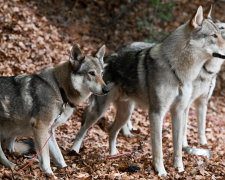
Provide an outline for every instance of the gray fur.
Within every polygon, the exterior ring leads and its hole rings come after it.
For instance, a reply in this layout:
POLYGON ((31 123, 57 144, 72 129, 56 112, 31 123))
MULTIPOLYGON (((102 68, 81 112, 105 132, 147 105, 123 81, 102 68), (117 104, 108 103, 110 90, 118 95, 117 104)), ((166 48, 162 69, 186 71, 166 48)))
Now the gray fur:
POLYGON ((116 109, 122 109, 123 115, 118 111, 113 125, 110 131, 110 154, 117 154, 116 143, 116 138, 122 126, 125 125, 130 115, 130 110, 134 101, 136 105, 149 111, 150 126, 153 161, 153 165, 159 176, 166 176, 166 173, 163 162, 162 141, 162 127, 163 119, 167 111, 171 109, 173 127, 174 161, 174 167, 180 171, 184 171, 182 160, 183 116, 186 108, 190 100, 192 92, 192 83, 197 77, 204 63, 208 60, 212 58, 212 53, 216 52, 222 55, 225 50, 225 41, 221 38, 221 34, 217 28, 210 19, 204 19, 201 5, 192 19, 183 25, 179 27, 161 43, 156 45, 151 48, 146 48, 142 50, 130 50, 123 52, 114 53, 105 57, 104 60, 107 65, 105 70, 104 77, 105 81, 112 81, 114 85, 108 95, 102 97, 92 96, 85 112, 85 121, 78 134, 71 149, 79 152, 82 141, 88 129, 102 117, 110 103, 114 104, 116 109), (217 34, 219 38, 212 37, 212 34, 217 34))
MULTIPOLYGON (((10 152, 15 151, 14 146, 14 142, 17 136, 28 136, 33 135, 37 153, 42 148, 45 142, 50 135, 50 126, 54 123, 53 132, 56 128, 67 120, 73 113, 73 107, 81 103, 89 97, 93 93, 99 95, 104 95, 106 92, 106 85, 102 79, 103 65, 103 58, 105 50, 105 45, 100 50, 100 54, 98 57, 94 56, 83 56, 78 46, 74 45, 71 51, 70 58, 69 60, 50 68, 48 68, 38 73, 27 75, 21 75, 9 77, 0 77, 0 162, 4 165, 8 167, 15 165, 6 158, 1 147, 1 143, 5 143, 10 152), (61 114, 55 123, 54 121, 59 115, 61 114)), ((48 144, 39 155, 40 166, 41 170, 49 174, 53 175, 50 165, 49 149, 53 157, 54 165, 65 168, 66 164, 53 134, 53 135, 48 144)))

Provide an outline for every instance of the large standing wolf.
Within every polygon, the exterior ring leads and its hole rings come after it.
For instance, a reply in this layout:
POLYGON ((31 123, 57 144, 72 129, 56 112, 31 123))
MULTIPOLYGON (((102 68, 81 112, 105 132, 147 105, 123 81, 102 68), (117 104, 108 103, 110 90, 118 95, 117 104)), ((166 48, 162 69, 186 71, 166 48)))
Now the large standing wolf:
MULTIPOLYGON (((65 122, 72 114, 75 106, 81 103, 89 97, 93 93, 97 95, 105 95, 109 90, 104 82, 102 78, 103 70, 103 59, 105 51, 105 46, 102 46, 94 56, 83 56, 78 46, 74 45, 71 51, 71 54, 69 60, 52 68, 48 68, 38 73, 27 75, 21 75, 9 77, 0 77, 0 161, 4 165, 8 167, 15 165, 7 159, 1 147, 1 143, 5 142, 7 147, 10 151, 14 151, 14 139, 18 136, 28 136, 33 135, 37 153, 41 150, 45 142, 50 135, 50 127, 53 123, 53 132, 56 127, 65 122)), ((41 170, 49 174, 53 175, 50 165, 49 149, 50 150, 55 165, 61 167, 65 167, 66 164, 53 134, 49 141, 48 145, 42 150, 38 158, 39 158, 41 170)))
MULTIPOLYGON (((188 114, 190 107, 190 105, 194 102, 196 106, 198 123, 198 134, 200 141, 201 144, 203 145, 207 144, 207 141, 205 133, 206 121, 207 105, 215 87, 217 75, 220 70, 223 63, 224 63, 224 59, 213 57, 213 58, 207 61, 206 62, 203 66, 198 76, 193 82, 193 86, 192 95, 188 106, 185 111, 184 118, 186 120, 184 124, 184 132, 183 145, 184 147, 188 146, 187 137, 187 128, 188 114)), ((119 53, 127 51, 143 50, 143 49, 152 47, 156 44, 154 43, 140 42, 133 42, 133 43, 121 47, 115 52, 119 53)), ((130 131, 131 129, 135 129, 132 125, 130 119, 121 129, 124 135, 128 137, 133 136, 131 132, 130 131)), ((222 34, 222 36, 225 40, 225 23, 216 23, 216 25, 220 30, 222 34)))
POLYGON ((111 128, 110 133, 110 154, 117 154, 116 143, 116 138, 121 128, 127 121, 130 117, 134 101, 139 106, 143 108, 148 109, 149 113, 151 138, 153 161, 153 165, 159 176, 166 176, 166 171, 163 163, 162 140, 162 127, 163 119, 167 111, 171 109, 173 133, 174 155, 174 166, 180 171, 184 170, 182 159, 183 116, 186 108, 190 100, 192 92, 192 85, 199 73, 204 63, 208 60, 212 58, 212 55, 219 55, 225 52, 225 43, 218 28, 211 19, 211 11, 204 17, 201 5, 197 11, 189 21, 179 27, 166 38, 163 42, 156 45, 151 48, 146 48, 142 50, 121 52, 106 56, 104 60, 107 64, 104 75, 104 80, 115 83, 108 95, 100 97, 95 96, 91 96, 90 100, 83 117, 84 123, 79 132, 71 149, 79 152, 80 146, 87 131, 96 121, 102 117, 110 103, 114 103, 116 109, 118 109, 114 123, 111 128))

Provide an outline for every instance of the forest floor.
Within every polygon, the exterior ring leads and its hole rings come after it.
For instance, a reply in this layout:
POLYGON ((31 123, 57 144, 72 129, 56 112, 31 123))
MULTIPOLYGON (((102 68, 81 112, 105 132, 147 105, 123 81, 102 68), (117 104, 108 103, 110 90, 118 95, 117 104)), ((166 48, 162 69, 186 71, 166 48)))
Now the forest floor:
MULTIPOLYGON (((117 16, 122 11, 121 2, 125 8, 130 0, 124 0, 120 2, 114 1, 94 1, 90 0, 84 1, 79 0, 73 1, 67 0, 63 1, 45 0, 14 0, 10 1, 4 0, 0 0, 0 74, 5 76, 10 75, 15 75, 23 73, 33 73, 47 67, 51 66, 68 59, 71 46, 75 42, 80 44, 83 52, 87 54, 93 52, 101 45, 105 43, 107 47, 107 53, 111 53, 122 45, 135 41, 144 41, 150 37, 158 40, 157 37, 152 37, 150 32, 160 31, 165 34, 171 31, 190 18, 200 4, 206 7, 211 1, 175 1, 176 4, 171 12, 173 16, 169 21, 162 21, 153 17, 154 29, 150 31, 150 27, 148 23, 144 23, 136 17, 146 18, 146 13, 151 18, 152 7, 146 5, 146 1, 141 1, 134 6, 131 10, 127 9, 127 13, 117 20, 117 16)), ((56 176, 65 179, 139 179, 159 179, 152 166, 152 154, 150 142, 150 134, 148 117, 146 112, 140 109, 136 109, 132 116, 132 121, 137 130, 133 132, 134 137, 126 138, 120 133, 117 140, 117 146, 120 153, 129 152, 140 149, 140 151, 114 159, 108 159, 109 152, 108 141, 108 129, 113 121, 115 114, 113 107, 111 107, 103 120, 90 129, 85 139, 81 149, 80 154, 69 154, 70 149, 81 124, 81 116, 86 103, 76 108, 74 115, 63 125, 56 130, 56 137, 65 159, 68 166, 62 169, 57 168, 51 165, 56 176), (140 169, 135 172, 128 172, 129 166, 138 166, 140 169)), ((172 143, 171 120, 169 115, 165 118, 163 128, 163 143, 164 161, 165 167, 168 173, 167 179, 225 179, 225 103, 224 99, 225 95, 225 91, 216 91, 210 100, 208 105, 206 134, 208 142, 207 146, 201 146, 197 134, 197 126, 196 113, 194 107, 191 108, 188 126, 188 142, 191 147, 204 148, 211 150, 212 157, 208 158, 183 152, 184 173, 178 173, 173 167, 172 157, 173 151, 172 143)), ((47 179, 46 175, 40 171, 39 165, 36 161, 29 167, 19 173, 15 173, 16 170, 22 167, 31 160, 17 153, 10 153, 5 151, 6 155, 10 160, 18 165, 13 171, 0 165, 0 179, 47 179)), ((215 6, 215 16, 225 23, 225 16, 224 14, 225 4, 217 2, 215 6)))

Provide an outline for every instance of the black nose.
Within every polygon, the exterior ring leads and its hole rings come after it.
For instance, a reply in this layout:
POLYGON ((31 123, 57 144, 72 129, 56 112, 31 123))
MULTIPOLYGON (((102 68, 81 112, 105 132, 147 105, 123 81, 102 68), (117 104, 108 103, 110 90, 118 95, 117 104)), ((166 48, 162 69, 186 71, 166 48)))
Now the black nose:
POLYGON ((102 92, 105 94, 109 92, 111 90, 106 86, 105 85, 102 89, 102 92))

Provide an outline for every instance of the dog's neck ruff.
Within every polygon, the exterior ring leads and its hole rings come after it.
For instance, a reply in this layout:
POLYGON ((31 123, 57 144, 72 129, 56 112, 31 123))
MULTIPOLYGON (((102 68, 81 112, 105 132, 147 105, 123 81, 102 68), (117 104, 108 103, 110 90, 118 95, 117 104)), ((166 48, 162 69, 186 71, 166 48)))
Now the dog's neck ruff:
MULTIPOLYGON (((181 87, 182 89, 183 83, 182 81, 175 70, 174 68, 173 70, 172 64, 171 64, 169 59, 168 58, 164 58, 166 59, 166 63, 167 63, 170 69, 173 73, 177 80, 179 84, 178 89, 180 95, 182 94, 181 87)), ((148 55, 149 53, 149 57, 152 61, 153 60, 155 59, 152 57, 150 53, 152 48, 153 48, 152 46, 150 49, 149 47, 148 53, 149 51, 148 55)))
POLYGON ((178 81, 179 83, 179 89, 182 85, 183 87, 183 82, 182 81, 175 70, 172 66, 172 65, 169 59, 167 58, 166 57, 166 61, 169 66, 170 70, 171 70, 178 81))
POLYGON ((67 104, 73 108, 76 106, 68 99, 64 90, 61 86, 60 88, 59 88, 62 99, 65 105, 66 104, 67 104))
POLYGON ((167 63, 170 69, 173 73, 177 80, 179 84, 179 93, 181 94, 182 93, 181 88, 183 86, 183 82, 182 81, 175 70, 172 66, 172 65, 169 59, 168 58, 164 58, 166 59, 166 63, 167 63))

